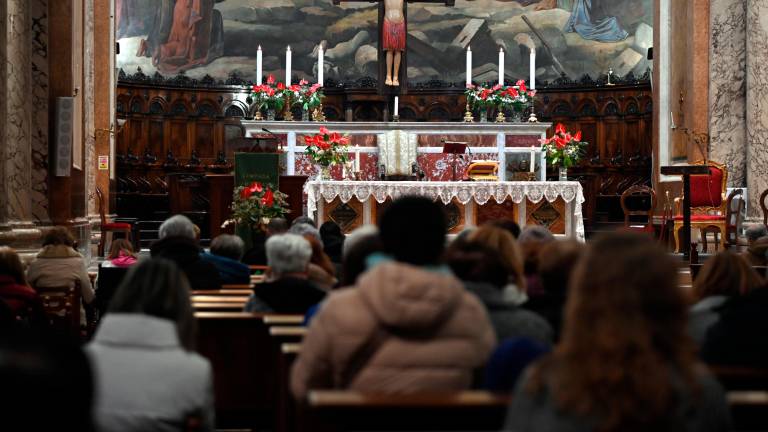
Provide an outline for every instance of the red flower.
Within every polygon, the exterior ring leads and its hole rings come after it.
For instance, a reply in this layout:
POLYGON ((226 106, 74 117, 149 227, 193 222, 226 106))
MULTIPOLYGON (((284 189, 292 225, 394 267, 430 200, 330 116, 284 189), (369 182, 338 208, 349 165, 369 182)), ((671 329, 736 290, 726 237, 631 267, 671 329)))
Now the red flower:
POLYGON ((578 142, 581 142, 582 138, 582 132, 580 131, 578 131, 573 137, 574 140, 578 142))
POLYGON ((275 83, 275 79, 273 75, 269 75, 267 79, 267 84, 273 84, 275 83))
POLYGON ((274 203, 274 195, 271 189, 267 189, 267 190, 262 199, 261 201, 261 205, 271 207, 274 203))
POLYGON ((555 132, 557 134, 565 134, 566 130, 564 125, 560 123, 556 125, 555 132))
POLYGON ((334 132, 330 134, 330 136, 329 141, 332 143, 339 143, 341 136, 338 132, 334 132))
POLYGON ((493 92, 494 90, 494 92, 502 88, 502 85, 500 84, 495 85, 492 89, 493 92))
POLYGON ((301 86, 299 85, 295 85, 295 84, 290 86, 290 90, 293 92, 297 92, 301 91, 301 86))
POLYGON ((301 79, 299 83, 300 86, 303 86, 308 84, 308 81, 304 80, 306 79, 301 79))
POLYGON ((536 90, 532 90, 529 92, 529 96, 531 97, 534 97, 536 94, 536 90))
POLYGON ((313 93, 317 91, 321 86, 318 82, 310 87, 310 92, 313 93))
POLYGON ((252 194, 252 193, 248 187, 246 187, 242 189, 240 193, 240 198, 244 200, 248 199, 252 194))
POLYGON ((284 83, 280 82, 277 85, 277 89, 280 90, 284 90, 286 88, 284 83))
POLYGON ((250 188, 253 193, 258 192, 258 193, 262 192, 263 188, 262 184, 259 182, 255 182, 251 184, 250 188))
POLYGON ((526 92, 527 90, 527 88, 524 80, 520 79, 522 80, 518 80, 516 84, 521 92, 526 92))
POLYGON ((329 130, 325 127, 324 126, 319 128, 321 129, 319 130, 320 134, 325 135, 329 135, 329 130))
POLYGON ((470 83, 471 84, 467 84, 466 87, 468 89, 474 89, 475 87, 475 85, 474 85, 470 83))
POLYGON ((507 89, 507 93, 510 97, 515 98, 519 96, 519 92, 514 87, 510 87, 507 89))
POLYGON ((350 138, 345 136, 346 137, 341 137, 339 140, 339 144, 342 145, 348 145, 350 141, 350 138))
POLYGON ((483 89, 481 93, 480 98, 485 101, 492 92, 491 90, 487 89, 483 89))
POLYGON ((311 146, 314 142, 314 137, 309 135, 305 135, 304 137, 305 143, 307 146, 311 146))
POLYGON ((568 142, 565 139, 558 136, 556 136, 555 139, 556 145, 558 149, 562 149, 565 148, 568 142))

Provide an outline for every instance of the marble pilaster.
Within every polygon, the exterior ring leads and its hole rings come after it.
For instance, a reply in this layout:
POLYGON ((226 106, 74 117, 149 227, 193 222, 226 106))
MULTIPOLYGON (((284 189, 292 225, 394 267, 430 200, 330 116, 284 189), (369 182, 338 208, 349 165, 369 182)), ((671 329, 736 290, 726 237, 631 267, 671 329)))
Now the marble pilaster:
POLYGON ((747 0, 746 17, 746 109, 747 143, 747 183, 750 206, 750 216, 757 216, 761 213, 758 201, 761 193, 768 188, 768 50, 768 0, 747 0))
MULTIPOLYGON (((6 56, 7 46, 7 31, 0 31, 0 180, 5 179, 5 160, 6 156, 4 151, 6 139, 6 131, 5 118, 7 118, 7 107, 4 95, 6 94, 7 68, 6 66, 7 62, 6 56)), ((2 239, 5 235, 5 231, 9 229, 7 225, 8 219, 8 209, 5 189, 4 185, 0 184, 0 244, 3 243, 2 239)), ((7 3, 4 1, 0 3, 0 22, 5 22, 7 15, 7 3)))
POLYGON ((31 210, 34 220, 45 224, 49 222, 48 207, 48 154, 49 76, 48 51, 48 0, 30 0, 31 26, 31 86, 31 150, 32 163, 31 176, 31 189, 29 195, 31 202, 31 210))
POLYGON ((726 165, 729 171, 729 187, 745 187, 747 174, 746 141, 746 80, 745 76, 746 66, 746 28, 745 24, 746 4, 744 0, 712 0, 710 4, 710 21, 709 120, 710 139, 709 158, 726 165))
POLYGON ((94 88, 94 73, 95 69, 94 60, 94 0, 83 0, 84 11, 83 34, 83 129, 84 151, 84 169, 86 192, 85 196, 86 202, 86 214, 89 220, 99 220, 95 197, 91 192, 95 190, 96 182, 96 176, 95 123, 94 101, 95 97, 94 88))

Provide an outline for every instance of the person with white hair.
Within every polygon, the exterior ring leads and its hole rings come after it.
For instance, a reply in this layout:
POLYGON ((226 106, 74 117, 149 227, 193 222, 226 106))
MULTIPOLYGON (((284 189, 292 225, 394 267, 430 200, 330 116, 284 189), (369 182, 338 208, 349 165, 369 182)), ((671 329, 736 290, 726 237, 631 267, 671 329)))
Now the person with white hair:
POLYGON ((273 236, 266 241, 266 252, 269 269, 265 282, 255 286, 254 291, 244 310, 252 312, 269 312, 303 314, 312 306, 322 301, 325 296, 324 292, 308 280, 307 270, 312 253, 311 247, 308 241, 299 235, 287 233, 273 236))
POLYGON ((240 237, 228 234, 221 234, 212 240, 210 247, 210 253, 201 253, 202 260, 212 263, 218 270, 222 284, 250 284, 250 271, 249 267, 241 262, 243 256, 245 251, 245 243, 240 237))
POLYGON ((190 219, 183 215, 174 215, 162 223, 158 233, 159 239, 152 244, 150 250, 152 258, 161 257, 175 262, 186 275, 190 283, 192 290, 213 290, 222 288, 218 269, 211 263, 205 261, 200 257, 201 252, 195 231, 195 226, 190 219))

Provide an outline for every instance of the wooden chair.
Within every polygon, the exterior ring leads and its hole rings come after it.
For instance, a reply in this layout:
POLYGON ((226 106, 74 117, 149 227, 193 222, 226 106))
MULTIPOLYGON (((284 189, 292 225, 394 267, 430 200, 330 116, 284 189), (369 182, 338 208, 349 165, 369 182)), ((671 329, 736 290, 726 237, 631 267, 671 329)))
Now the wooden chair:
POLYGON ((98 248, 98 255, 103 257, 105 252, 106 236, 107 233, 123 233, 126 238, 131 238, 132 228, 131 224, 125 223, 108 223, 106 216, 106 206, 104 202, 103 192, 101 190, 97 185, 95 191, 98 203, 100 219, 100 227, 101 233, 98 248))
MULTIPOLYGON (((743 189, 734 189, 728 196, 726 203, 726 217, 725 215, 726 227, 722 243, 726 249, 738 245, 739 233, 741 229, 741 225, 744 218, 746 204, 743 197, 743 189)), ((706 228, 701 228, 702 251, 708 252, 708 243, 707 234, 711 232, 714 234, 715 244, 715 250, 717 250, 718 237, 721 233, 718 228, 710 226, 706 228)))
POLYGON ((627 189, 621 196, 620 201, 621 207, 624 213, 624 227, 628 230, 654 233, 653 218, 657 205, 657 199, 655 191, 650 187, 643 185, 636 185, 627 189), (639 210, 630 208, 627 201, 640 199, 648 197, 650 201, 648 208, 639 210), (646 217, 646 223, 642 225, 633 224, 632 217, 646 217))
POLYGON ((299 424, 298 430, 315 431, 371 431, 378 430, 401 431, 440 430, 447 431, 470 430, 477 431, 501 429, 510 401, 510 396, 480 391, 438 392, 431 393, 400 395, 381 395, 369 394, 352 391, 311 391, 305 406, 300 407, 299 424))
MULTIPOLYGON (((721 246, 725 249, 725 243, 727 200, 725 195, 728 175, 727 170, 724 165, 710 161, 696 161, 691 165, 709 165, 710 175, 691 175, 691 229, 707 229, 711 227, 717 228, 722 235, 721 246)), ((680 245, 679 232, 683 225, 682 206, 682 198, 675 199, 677 209, 674 219, 674 236, 677 251, 681 251, 683 245, 680 245)))
POLYGON ((79 280, 75 280, 73 286, 43 287, 35 287, 41 300, 43 309, 54 330, 59 333, 76 338, 79 338, 81 334, 81 285, 79 280))

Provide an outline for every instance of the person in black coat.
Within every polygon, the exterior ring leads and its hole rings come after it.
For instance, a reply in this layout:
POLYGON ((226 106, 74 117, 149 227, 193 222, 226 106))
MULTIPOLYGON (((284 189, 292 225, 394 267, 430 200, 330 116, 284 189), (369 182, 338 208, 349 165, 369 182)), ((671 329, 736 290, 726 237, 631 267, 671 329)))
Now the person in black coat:
POLYGON ((159 240, 153 243, 150 250, 152 258, 161 257, 175 262, 186 275, 189 281, 192 290, 212 290, 222 288, 218 270, 214 265, 201 259, 200 255, 201 251, 195 235, 194 226, 188 218, 182 215, 176 215, 164 221, 159 230, 159 240))
POLYGON ((309 308, 321 302, 325 298, 325 293, 308 280, 307 270, 312 252, 309 242, 299 235, 293 234, 283 234, 270 237, 266 243, 269 271, 265 282, 255 286, 253 294, 246 305, 245 310, 252 312, 267 312, 301 314, 305 314, 309 308))

